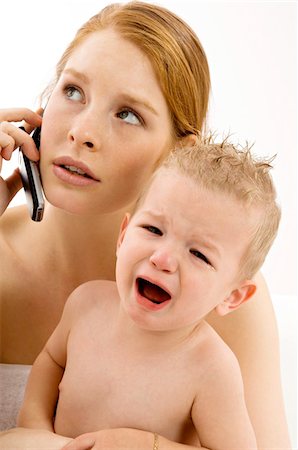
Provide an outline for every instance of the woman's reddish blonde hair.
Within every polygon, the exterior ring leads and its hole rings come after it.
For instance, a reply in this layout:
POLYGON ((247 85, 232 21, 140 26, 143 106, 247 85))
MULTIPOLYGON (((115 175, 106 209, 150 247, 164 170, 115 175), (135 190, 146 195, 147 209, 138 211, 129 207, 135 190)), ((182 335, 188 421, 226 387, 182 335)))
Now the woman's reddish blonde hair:
POLYGON ((203 128, 207 114, 210 86, 210 79, 208 63, 204 50, 198 38, 194 32, 183 20, 167 9, 153 4, 135 1, 122 4, 111 4, 89 19, 78 31, 75 37, 63 54, 57 65, 55 83, 57 82, 69 58, 77 47, 92 33, 109 28, 113 28, 124 38, 133 43, 146 54, 152 64, 171 113, 175 137, 179 138, 192 134, 198 134, 203 128))

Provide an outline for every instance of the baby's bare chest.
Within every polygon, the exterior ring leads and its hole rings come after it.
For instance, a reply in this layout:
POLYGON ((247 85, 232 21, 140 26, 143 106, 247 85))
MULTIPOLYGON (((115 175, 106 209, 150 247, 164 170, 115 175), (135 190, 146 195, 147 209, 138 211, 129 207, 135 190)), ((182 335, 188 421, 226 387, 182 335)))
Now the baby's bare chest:
POLYGON ((97 348, 91 338, 89 343, 85 342, 85 350, 78 353, 69 354, 66 370, 60 386, 60 394, 55 425, 56 431, 69 435, 78 434, 96 429, 126 427, 156 431, 172 440, 180 440, 188 433, 193 433, 193 427, 191 421, 191 408, 195 394, 195 390, 193 386, 193 375, 187 368, 184 357, 180 357, 175 353, 163 355, 157 350, 156 355, 145 356, 137 352, 129 352, 126 346, 115 348, 111 347, 97 348), (67 422, 66 417, 72 418, 67 422))

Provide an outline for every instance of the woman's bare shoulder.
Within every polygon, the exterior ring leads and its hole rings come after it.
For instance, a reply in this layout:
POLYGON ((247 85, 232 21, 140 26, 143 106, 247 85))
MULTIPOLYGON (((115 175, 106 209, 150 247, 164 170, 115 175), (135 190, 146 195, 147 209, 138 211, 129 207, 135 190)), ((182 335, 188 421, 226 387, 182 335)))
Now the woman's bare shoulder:
POLYGON ((22 225, 30 220, 28 212, 26 205, 21 205, 14 207, 8 208, 5 212, 0 218, 0 225, 1 237, 12 236, 17 230, 21 229, 22 225))
POLYGON ((18 271, 18 243, 26 240, 26 234, 25 227, 22 227, 22 223, 25 215, 24 207, 18 207, 14 208, 9 208, 5 214, 0 217, 0 255, 1 261, 6 262, 1 267, 1 280, 11 279, 12 275, 18 271))

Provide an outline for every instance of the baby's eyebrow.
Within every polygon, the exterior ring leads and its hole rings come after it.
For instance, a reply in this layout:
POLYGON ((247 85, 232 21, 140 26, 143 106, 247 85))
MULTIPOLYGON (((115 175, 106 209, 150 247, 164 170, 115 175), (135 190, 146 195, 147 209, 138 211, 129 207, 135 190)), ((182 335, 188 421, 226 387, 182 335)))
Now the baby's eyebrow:
POLYGON ((158 219, 163 219, 164 217, 164 216, 161 212, 153 210, 148 209, 144 209, 141 211, 142 215, 143 216, 158 219))

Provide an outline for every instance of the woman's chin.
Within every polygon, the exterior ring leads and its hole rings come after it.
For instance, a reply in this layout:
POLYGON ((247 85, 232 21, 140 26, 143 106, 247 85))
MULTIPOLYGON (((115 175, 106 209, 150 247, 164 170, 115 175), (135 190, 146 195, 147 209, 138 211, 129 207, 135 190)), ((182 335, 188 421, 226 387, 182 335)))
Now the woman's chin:
POLYGON ((67 214, 79 216, 96 215, 93 207, 85 202, 79 202, 76 200, 71 198, 71 196, 66 194, 62 195, 49 194, 45 193, 45 197, 48 203, 54 207, 66 213, 67 214))
POLYGON ((135 198, 131 198, 127 199, 124 195, 119 199, 114 194, 107 195, 107 193, 103 191, 90 192, 77 189, 66 189, 60 186, 58 187, 44 183, 44 193, 47 200, 53 206, 70 214, 75 215, 95 216, 104 215, 116 214, 120 211, 123 216, 125 212, 131 209, 135 202, 135 198))

